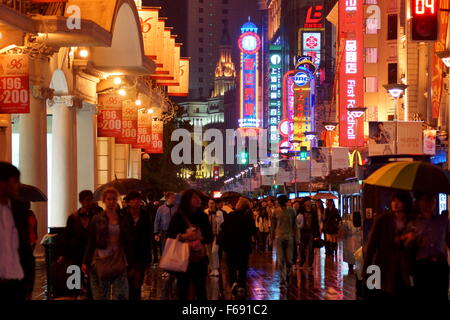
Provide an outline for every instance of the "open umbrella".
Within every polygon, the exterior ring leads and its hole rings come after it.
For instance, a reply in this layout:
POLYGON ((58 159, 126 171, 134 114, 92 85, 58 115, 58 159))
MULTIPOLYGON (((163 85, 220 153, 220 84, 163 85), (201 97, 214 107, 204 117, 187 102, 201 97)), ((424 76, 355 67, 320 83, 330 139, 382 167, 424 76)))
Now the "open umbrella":
POLYGON ((237 197, 241 197, 241 194, 237 193, 239 192, 231 191, 226 191, 228 192, 224 192, 221 196, 221 199, 228 199, 237 197))
POLYGON ((19 194, 18 196, 20 200, 34 202, 45 202, 48 200, 46 195, 38 188, 37 187, 25 184, 21 184, 19 190, 19 194))
POLYGON ((426 192, 435 194, 440 193, 450 194, 450 184, 445 172, 445 171, 438 167, 428 163, 415 161, 409 162, 401 161, 399 162, 394 162, 386 165, 377 170, 364 181, 367 184, 384 187, 420 192, 426 192))
POLYGON ((131 179, 116 179, 112 181, 102 185, 95 190, 94 195, 94 201, 100 201, 103 193, 107 188, 115 188, 121 195, 125 195, 131 191, 135 191, 146 192, 153 189, 152 185, 148 183, 138 179, 134 179, 130 178, 131 179))
POLYGON ((322 199, 338 199, 338 197, 331 193, 318 193, 316 194, 311 198, 315 200, 322 199))

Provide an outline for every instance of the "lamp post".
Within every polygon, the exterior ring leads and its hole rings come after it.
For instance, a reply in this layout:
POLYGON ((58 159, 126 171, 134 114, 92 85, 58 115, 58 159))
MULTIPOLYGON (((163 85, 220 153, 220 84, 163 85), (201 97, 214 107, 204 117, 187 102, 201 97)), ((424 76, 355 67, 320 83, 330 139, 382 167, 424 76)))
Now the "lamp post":
MULTIPOLYGON (((331 134, 336 128, 338 124, 337 122, 324 122, 323 124, 326 130, 327 130, 327 134, 329 139, 329 146, 328 167, 328 171, 330 175, 332 168, 332 140, 331 134)), ((331 183, 329 183, 329 191, 331 191, 331 183)))
POLYGON ((355 107, 353 108, 347 108, 347 110, 350 114, 352 117, 356 119, 356 132, 355 137, 356 135, 355 142, 355 154, 356 158, 355 171, 355 177, 358 178, 359 163, 358 162, 358 135, 359 123, 359 119, 363 116, 367 109, 366 107, 355 107))
MULTIPOLYGON (((398 109, 399 105, 399 100, 408 86, 409 85, 401 84, 386 84, 388 85, 383 85, 383 86, 395 101, 395 149, 395 154, 398 154, 398 121, 399 113, 398 109)), ((405 109, 404 116, 404 121, 408 121, 408 110, 405 109)))
POLYGON ((312 151, 313 141, 317 134, 316 132, 305 132, 304 134, 306 138, 306 139, 310 141, 310 146, 309 165, 309 194, 311 198, 312 192, 312 151))
POLYGON ((296 156, 295 152, 297 149, 297 148, 301 142, 300 140, 292 140, 289 142, 293 145, 294 149, 294 155, 293 153, 294 160, 294 186, 295 198, 297 198, 297 169, 296 160, 297 156, 296 156))

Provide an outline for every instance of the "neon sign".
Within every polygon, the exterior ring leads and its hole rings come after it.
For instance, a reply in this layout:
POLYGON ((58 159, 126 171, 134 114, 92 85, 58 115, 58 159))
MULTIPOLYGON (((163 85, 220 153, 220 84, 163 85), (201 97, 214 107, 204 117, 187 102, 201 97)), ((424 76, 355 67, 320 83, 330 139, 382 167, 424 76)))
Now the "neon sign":
POLYGON ((242 128, 258 128, 260 123, 259 116, 258 100, 259 95, 258 91, 259 85, 258 61, 259 57, 259 51, 261 47, 261 40, 257 33, 259 29, 252 22, 248 21, 241 27, 241 35, 239 38, 238 43, 241 53, 240 95, 240 108, 241 112, 239 122, 239 126, 242 128))
POLYGON ((346 109, 364 106, 363 67, 363 44, 364 38, 363 29, 354 27, 363 25, 364 11, 362 1, 354 0, 339 1, 339 30, 340 56, 339 101, 339 116, 340 122, 339 131, 340 145, 346 147, 362 146, 364 142, 363 135, 364 125, 364 121, 356 121, 353 114, 346 109))
POLYGON ((268 119, 269 123, 269 135, 271 143, 279 143, 280 139, 280 135, 279 131, 278 126, 281 120, 282 112, 281 108, 282 108, 281 98, 282 96, 281 92, 282 86, 282 50, 281 46, 271 45, 269 49, 269 59, 270 63, 269 68, 269 115, 268 119))
POLYGON ((323 16, 322 9, 323 11, 323 6, 321 5, 316 5, 308 8, 308 9, 305 21, 304 28, 323 28, 322 20, 323 16))
POLYGON ((415 15, 434 15, 436 11, 436 1, 434 0, 413 0, 414 4, 414 7, 413 5, 415 15))

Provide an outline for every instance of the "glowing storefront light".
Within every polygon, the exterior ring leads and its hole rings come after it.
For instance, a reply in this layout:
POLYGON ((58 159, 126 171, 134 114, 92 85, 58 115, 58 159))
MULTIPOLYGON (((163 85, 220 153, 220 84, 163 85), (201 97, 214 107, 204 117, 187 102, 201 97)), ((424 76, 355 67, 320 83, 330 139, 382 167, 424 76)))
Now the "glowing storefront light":
POLYGON ((282 94, 281 95, 282 85, 282 47, 275 45, 271 45, 269 51, 270 56, 269 77, 269 114, 268 118, 269 126, 269 135, 271 143, 279 143, 280 139, 280 132, 278 127, 280 123, 282 115, 282 104, 281 100, 282 94))

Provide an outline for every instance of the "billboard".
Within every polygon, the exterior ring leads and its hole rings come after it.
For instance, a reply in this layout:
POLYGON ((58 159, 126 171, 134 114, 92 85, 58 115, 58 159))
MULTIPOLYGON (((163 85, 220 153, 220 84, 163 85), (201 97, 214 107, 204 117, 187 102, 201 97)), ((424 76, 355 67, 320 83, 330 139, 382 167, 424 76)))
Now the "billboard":
POLYGON ((269 63, 270 61, 269 70, 269 113, 268 117, 269 127, 269 134, 270 143, 274 143, 278 144, 280 141, 280 135, 278 126, 282 118, 282 50, 282 46, 271 45, 269 51, 269 63))
POLYGON ((0 114, 25 113, 30 113, 30 97, 29 76, 28 55, 24 54, 6 54, 4 55, 0 55, 0 114))
POLYGON ((339 1, 339 53, 339 84, 339 131, 340 145, 345 147, 364 146, 364 121, 357 121, 347 109, 364 106, 364 69, 364 59, 363 55, 364 45, 364 35, 363 31, 364 19, 364 14, 363 1, 357 0, 348 0, 344 1, 339 1))

